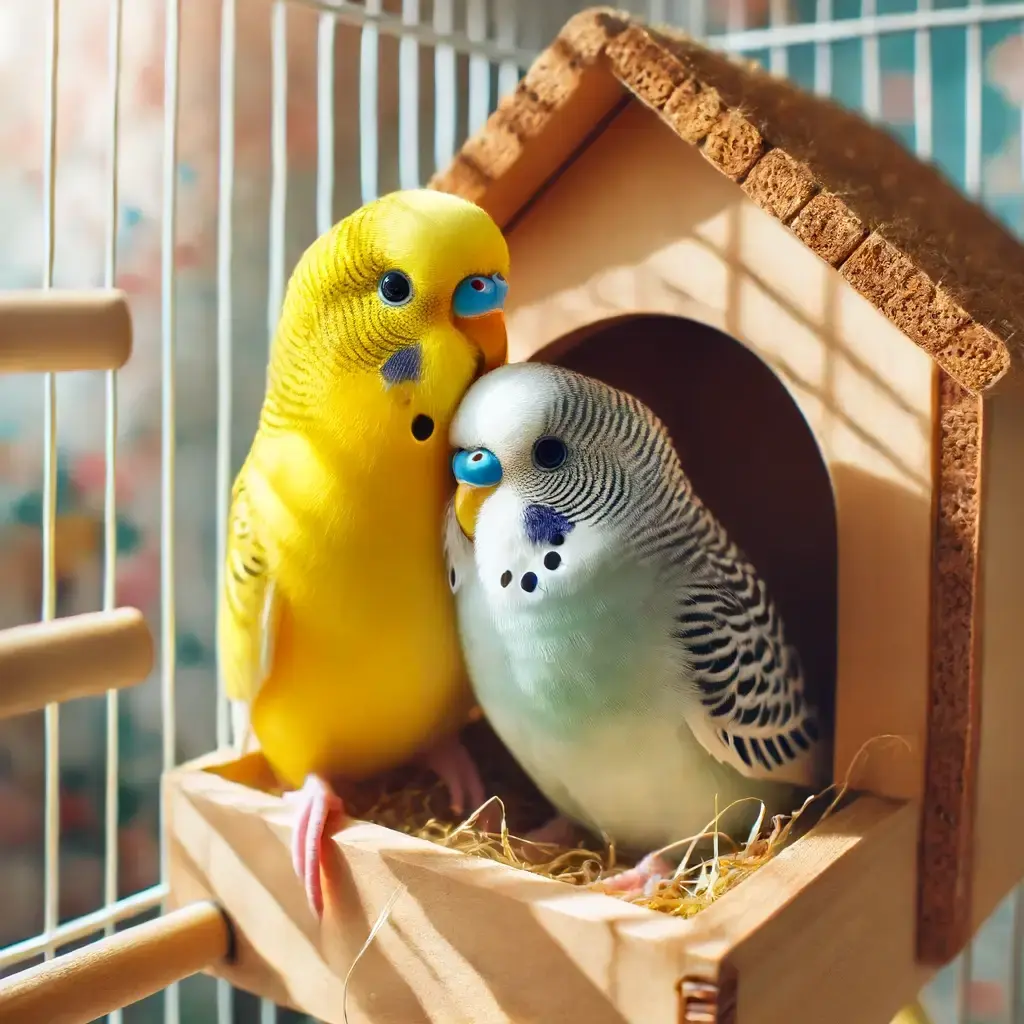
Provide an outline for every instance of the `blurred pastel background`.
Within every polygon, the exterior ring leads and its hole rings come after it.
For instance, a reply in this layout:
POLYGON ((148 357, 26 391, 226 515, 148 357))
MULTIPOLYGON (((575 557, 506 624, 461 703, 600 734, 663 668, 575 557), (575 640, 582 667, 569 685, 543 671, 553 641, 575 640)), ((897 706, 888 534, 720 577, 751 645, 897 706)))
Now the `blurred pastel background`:
MULTIPOLYGON (((192 758, 215 746, 215 674, 214 655, 216 363, 220 5, 210 0, 185 0, 182 6, 176 243, 177 438, 176 559, 177 758, 192 758)), ((142 608, 160 635, 160 396, 164 10, 162 0, 126 0, 123 26, 116 284, 130 295, 135 329, 135 354, 119 376, 117 602, 142 608)), ((268 333, 271 46, 270 0, 238 2, 232 293, 234 359, 232 457, 236 467, 248 445, 262 394, 268 333)), ((98 286, 103 282, 109 172, 108 0, 74 0, 61 4, 55 278, 56 287, 98 286)), ((1024 120, 1024 31, 999 23, 983 28, 984 80, 980 163, 973 172, 966 147, 964 28, 933 32, 933 156, 960 186, 979 185, 982 200, 1018 232, 1024 232, 1021 125, 1024 120)), ((42 280, 45 29, 49 3, 0 0, 0 289, 37 287, 42 280)), ((100 607, 104 470, 104 379, 83 373, 58 379, 58 615, 100 607)), ((0 628, 38 619, 41 595, 42 379, 0 377, 0 628)), ((43 733, 41 715, 0 724, 0 947, 42 930, 43 733)), ((103 905, 104 705, 98 700, 65 705, 61 717, 61 918, 78 916, 103 905)), ((120 896, 158 881, 157 798, 161 751, 159 679, 155 676, 121 698, 120 896)), ((286 269, 315 235, 317 14, 296 3, 288 10, 286 269)), ((358 105, 360 33, 339 25, 336 35, 334 214, 338 218, 359 204, 368 186, 360 164, 358 105)), ((914 33, 882 38, 879 113, 897 135, 914 147, 914 33)), ((1001 911, 976 950, 971 1018, 978 1024, 1006 1018, 1009 911, 1001 911)), ((377 191, 397 188, 398 44, 385 38, 379 44, 377 191)), ((581 4, 563 0, 494 0, 517 10, 518 46, 536 51, 581 4)), ((839 101, 860 107, 864 91, 860 40, 832 45, 833 91, 839 101)), ((770 0, 712 0, 706 11, 708 33, 768 24, 770 0)), ((433 54, 424 48, 421 57, 420 179, 427 179, 435 164, 433 54)), ((787 73, 809 87, 814 85, 814 44, 791 47, 787 73)), ((938 1024, 953 1019, 951 976, 938 979, 929 998, 938 1024)), ((182 1020, 214 1020, 209 990, 183 995, 182 1020)), ((783 0, 781 13, 791 22, 814 21, 822 0, 783 0)), ((456 145, 469 129, 465 96, 466 61, 460 57, 456 145)), ((659 15, 689 25, 686 3, 661 3, 659 15)), ((125 1011, 126 1020, 155 1021, 158 1009, 151 1002, 125 1011)), ((855 17, 861 0, 832 0, 832 17, 855 17)), ((913 10, 913 0, 878 0, 878 12, 913 10)), ((464 1, 453 5, 455 27, 465 25, 464 1)), ((430 21, 432 3, 421 0, 420 18, 430 21)), ((396 0, 383 7, 398 15, 403 6, 396 0)), ((768 51, 751 54, 769 64, 768 51)))

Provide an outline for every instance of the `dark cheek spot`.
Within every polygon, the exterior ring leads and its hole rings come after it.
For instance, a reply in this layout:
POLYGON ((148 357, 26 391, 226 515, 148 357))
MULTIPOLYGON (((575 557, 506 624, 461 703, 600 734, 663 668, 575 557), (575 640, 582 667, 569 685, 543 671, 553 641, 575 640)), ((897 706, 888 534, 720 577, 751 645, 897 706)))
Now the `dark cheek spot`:
POLYGON ((418 414, 414 419, 412 423, 412 433, 415 439, 419 441, 425 441, 431 437, 434 431, 435 424, 432 418, 424 414, 418 414))
POLYGON ((538 578, 536 574, 532 572, 526 572, 521 578, 520 584, 523 590, 529 593, 533 592, 536 588, 538 583, 538 578))
POLYGON ((507 570, 502 573, 500 579, 500 583, 503 588, 507 587, 511 583, 512 577, 511 571, 507 570))
POLYGON ((558 568, 561 563, 561 556, 556 552, 553 551, 546 554, 543 561, 544 566, 549 570, 554 570, 558 568))
POLYGON ((550 542, 555 546, 560 546, 564 544, 565 538, 563 534, 555 534, 550 538, 550 542))

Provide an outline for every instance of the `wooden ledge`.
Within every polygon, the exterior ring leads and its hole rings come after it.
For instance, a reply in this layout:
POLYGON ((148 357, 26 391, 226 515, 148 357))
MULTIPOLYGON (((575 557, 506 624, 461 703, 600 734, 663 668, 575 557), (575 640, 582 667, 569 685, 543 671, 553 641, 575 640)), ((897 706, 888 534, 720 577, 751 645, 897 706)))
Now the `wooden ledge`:
POLYGON ((120 289, 76 290, 39 290, 0 292, 0 374, 54 372, 118 369, 126 363, 132 352, 132 323, 127 297, 120 289))
POLYGON ((38 710, 53 702, 63 702, 137 684, 147 677, 154 665, 154 644, 149 628, 141 612, 135 608, 126 607, 107 612, 87 613, 0 631, 0 719, 38 710))
POLYGON ((700 915, 686 922, 450 850, 368 823, 356 821, 336 834, 329 845, 325 870, 326 917, 320 926, 313 919, 290 861, 291 812, 281 799, 264 791, 271 778, 261 754, 236 760, 224 754, 210 756, 167 775, 171 902, 213 898, 226 910, 235 928, 237 959, 214 973, 249 991, 299 1009, 329 1024, 341 1024, 344 976, 386 903, 398 893, 388 918, 351 976, 348 1004, 350 1024, 421 1024, 441 1018, 543 1024, 673 1024, 698 1020, 705 1024, 856 1024, 887 1020, 916 994, 929 972, 914 965, 915 882, 918 809, 862 797, 773 860, 700 915))

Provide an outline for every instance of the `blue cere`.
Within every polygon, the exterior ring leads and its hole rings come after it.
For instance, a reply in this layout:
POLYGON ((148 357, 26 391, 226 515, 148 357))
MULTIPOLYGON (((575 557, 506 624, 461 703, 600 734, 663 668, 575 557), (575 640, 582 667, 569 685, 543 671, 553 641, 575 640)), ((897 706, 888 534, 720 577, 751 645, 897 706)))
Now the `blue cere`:
POLYGON ((479 487, 493 486, 499 483, 502 477, 502 467, 497 457, 485 447, 471 450, 461 450, 455 453, 452 463, 454 475, 457 481, 479 487))
POLYGON ((527 537, 533 544, 546 546, 550 545, 559 546, 564 543, 565 536, 574 528, 574 524, 563 515, 551 507, 532 503, 524 511, 524 526, 527 537))
POLYGON ((503 309, 509 285, 501 274, 495 274, 490 276, 474 275, 465 279, 456 287, 453 297, 453 310, 456 315, 462 317, 475 317, 503 309))

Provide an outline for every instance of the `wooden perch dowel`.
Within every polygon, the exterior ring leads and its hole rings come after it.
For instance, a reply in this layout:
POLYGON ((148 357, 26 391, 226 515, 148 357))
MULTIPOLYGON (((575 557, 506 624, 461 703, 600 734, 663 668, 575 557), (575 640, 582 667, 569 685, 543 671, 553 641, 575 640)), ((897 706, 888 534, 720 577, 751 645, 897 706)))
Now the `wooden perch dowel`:
POLYGON ((117 289, 76 290, 41 290, 0 292, 0 373, 56 372, 118 369, 128 360, 132 349, 132 330, 130 313, 126 295, 117 289))
POLYGON ((191 904, 155 920, 125 930, 0 981, 0 1020, 7 1024, 85 1024, 139 1000, 230 956, 232 939, 228 921, 216 904, 204 901, 191 904))
POLYGON ((0 631, 0 719, 39 710, 52 702, 61 702, 137 684, 147 677, 154 663, 154 646, 152 636, 141 612, 126 606, 109 612, 88 613, 0 631))

